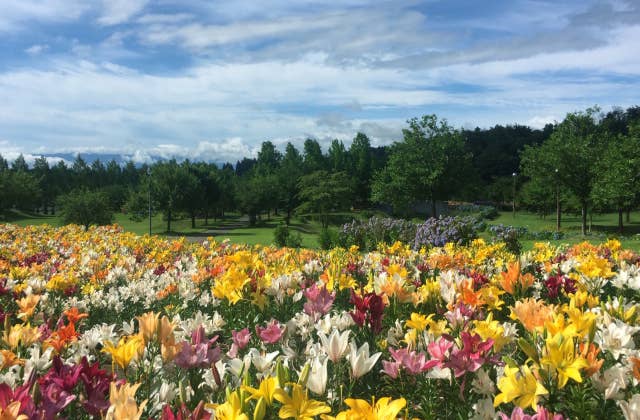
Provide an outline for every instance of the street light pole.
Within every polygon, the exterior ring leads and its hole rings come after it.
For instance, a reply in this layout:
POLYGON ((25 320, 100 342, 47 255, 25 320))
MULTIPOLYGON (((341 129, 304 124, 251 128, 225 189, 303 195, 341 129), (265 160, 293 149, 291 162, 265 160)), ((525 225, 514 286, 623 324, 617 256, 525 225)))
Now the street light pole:
POLYGON ((151 237, 152 231, 152 218, 151 197, 151 167, 147 168, 148 182, 148 206, 149 226, 149 234, 151 237))
POLYGON ((515 220, 516 212, 516 206, 515 202, 516 198, 516 180, 517 174, 515 171, 512 175, 513 179, 513 198, 512 205, 513 217, 515 220))
POLYGON ((559 171, 556 167, 555 171, 556 203, 556 229, 559 233, 560 230, 561 224, 561 210, 560 205, 559 190, 558 173, 559 171))

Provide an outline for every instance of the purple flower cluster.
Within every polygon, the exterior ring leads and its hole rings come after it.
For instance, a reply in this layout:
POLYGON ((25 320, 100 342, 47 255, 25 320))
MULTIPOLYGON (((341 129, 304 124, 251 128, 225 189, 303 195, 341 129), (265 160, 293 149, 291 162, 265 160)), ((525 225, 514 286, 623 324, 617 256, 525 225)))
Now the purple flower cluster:
POLYGON ((423 247, 443 246, 447 243, 466 244, 478 237, 478 232, 482 227, 480 223, 474 217, 441 217, 437 218, 429 218, 422 224, 418 225, 414 241, 414 249, 419 249, 423 247))
POLYGON ((340 233, 340 244, 346 247, 353 244, 357 245, 363 250, 375 250, 378 243, 391 243, 398 241, 409 243, 414 240, 417 228, 416 224, 406 220, 389 218, 382 218, 374 216, 365 221, 359 220, 354 220, 350 223, 344 224, 340 233))

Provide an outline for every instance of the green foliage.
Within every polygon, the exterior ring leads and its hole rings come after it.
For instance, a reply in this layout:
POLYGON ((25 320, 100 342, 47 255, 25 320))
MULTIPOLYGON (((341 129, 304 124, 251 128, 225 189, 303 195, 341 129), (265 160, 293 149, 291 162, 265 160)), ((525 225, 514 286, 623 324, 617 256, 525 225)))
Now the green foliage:
POLYGON ((428 115, 419 120, 415 118, 409 121, 409 128, 403 131, 404 141, 393 143, 388 162, 384 169, 376 174, 372 187, 372 197, 374 202, 391 204, 396 213, 407 214, 412 204, 421 201, 432 201, 432 216, 436 215, 435 201, 449 198, 459 190, 470 168, 470 156, 465 152, 463 139, 459 131, 455 130, 444 120, 439 121, 435 115, 428 115))
POLYGON ((338 246, 339 242, 339 236, 338 232, 334 230, 324 226, 320 232, 318 237, 318 241, 321 249, 328 250, 338 246))
POLYGON ((13 207, 24 210, 31 210, 38 203, 41 192, 37 179, 31 174, 22 170, 15 171, 11 170, 5 170, 0 172, 0 210, 5 210, 13 207))
MULTIPOLYGON (((631 208, 637 201, 640 194, 640 137, 636 136, 634 127, 631 135, 619 135, 611 139, 597 165, 597 176, 594 181, 592 195, 593 202, 601 207, 613 207, 621 213, 625 209, 631 208)), ((619 229, 623 230, 622 219, 620 215, 619 220, 619 229)))
POLYGON ((284 224, 279 224, 274 230, 274 242, 276 246, 282 247, 286 246, 290 234, 288 226, 284 224))
POLYGON ((602 152, 605 137, 596 121, 598 117, 598 109, 594 108, 581 112, 567 114, 565 120, 556 126, 552 135, 542 145, 535 147, 526 147, 523 153, 521 162, 522 170, 525 175, 539 184, 554 185, 558 184, 576 197, 580 203, 582 211, 582 233, 586 233, 587 208, 590 203, 593 183, 599 175, 596 166, 598 159, 602 152))
POLYGON ((351 181, 345 172, 330 173, 323 171, 317 171, 301 177, 299 184, 299 197, 302 203, 298 208, 299 213, 313 213, 319 216, 323 228, 328 227, 329 221, 329 214, 332 212, 343 210, 348 208, 352 195, 352 190, 351 181))
POLYGON ((114 213, 109 205, 108 197, 104 192, 98 191, 90 191, 86 189, 78 189, 59 197, 57 205, 60 209, 62 219, 65 224, 77 224, 85 226, 87 228, 91 225, 107 225, 112 223, 114 217, 114 213))

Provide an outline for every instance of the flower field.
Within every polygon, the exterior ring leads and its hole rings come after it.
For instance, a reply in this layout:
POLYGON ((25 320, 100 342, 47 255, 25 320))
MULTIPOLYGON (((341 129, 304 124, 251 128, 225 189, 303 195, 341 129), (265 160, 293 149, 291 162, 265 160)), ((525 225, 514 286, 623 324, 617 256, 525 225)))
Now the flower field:
POLYGON ((640 418, 640 356, 639 345, 640 256, 613 242, 556 248, 542 243, 517 258, 501 244, 490 244, 478 239, 465 246, 451 244, 416 251, 398 242, 364 254, 355 247, 328 251, 242 246, 209 241, 202 244, 124 233, 117 226, 85 229, 74 226, 61 228, 0 226, 0 418, 219 419, 377 419, 410 418, 537 419, 640 418))

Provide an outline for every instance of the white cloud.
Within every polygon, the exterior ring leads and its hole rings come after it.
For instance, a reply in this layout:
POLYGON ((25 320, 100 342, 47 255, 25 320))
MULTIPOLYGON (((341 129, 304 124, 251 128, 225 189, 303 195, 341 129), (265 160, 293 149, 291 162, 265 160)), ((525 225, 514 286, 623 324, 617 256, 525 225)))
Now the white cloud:
POLYGON ((38 55, 49 48, 49 46, 45 44, 36 44, 24 50, 26 53, 33 56, 38 55))
POLYGON ((103 7, 101 16, 97 20, 99 24, 107 26, 121 24, 129 21, 129 19, 143 11, 149 0, 102 0, 102 5, 103 7))
POLYGON ((20 0, 18 1, 3 1, 2 13, 0 13, 0 32, 7 31, 24 30, 28 28, 27 23, 32 21, 39 22, 65 22, 72 21, 77 19, 90 9, 91 4, 84 0, 20 0))

